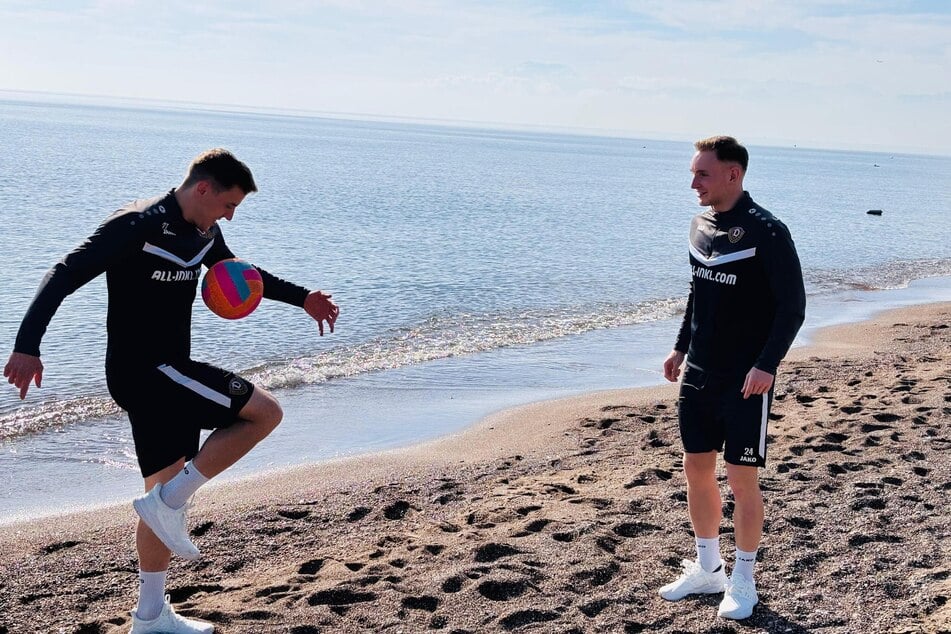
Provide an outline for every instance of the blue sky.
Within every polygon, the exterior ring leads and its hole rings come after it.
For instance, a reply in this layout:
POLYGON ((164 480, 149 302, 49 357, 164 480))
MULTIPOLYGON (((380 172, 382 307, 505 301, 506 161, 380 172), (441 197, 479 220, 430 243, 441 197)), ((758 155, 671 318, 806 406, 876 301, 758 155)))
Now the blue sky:
POLYGON ((688 139, 729 132, 747 143, 951 154, 951 1, 773 0, 486 1, 236 0, 65 0, 51 1, 0 0, 0 90, 64 93, 446 121, 575 129, 653 138, 688 139))

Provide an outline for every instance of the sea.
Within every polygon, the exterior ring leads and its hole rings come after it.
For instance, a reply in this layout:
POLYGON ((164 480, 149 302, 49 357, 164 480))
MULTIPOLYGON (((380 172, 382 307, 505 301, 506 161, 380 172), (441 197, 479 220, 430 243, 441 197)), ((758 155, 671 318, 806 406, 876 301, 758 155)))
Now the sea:
MULTIPOLYGON (((661 384, 661 365, 680 325, 688 287, 687 228, 700 209, 690 187, 692 143, 545 131, 263 112, 173 104, 99 103, 0 97, 0 268, 5 280, 0 312, 0 349, 5 363, 24 313, 46 271, 94 230, 104 218, 130 200, 160 195, 180 183, 191 158, 209 147, 227 147, 252 168, 260 191, 249 196, 222 230, 234 253, 286 279, 331 293, 342 310, 334 332, 319 336, 316 325, 298 308, 267 301, 245 320, 229 321, 216 317, 197 299, 193 309, 193 357, 233 369, 278 395, 286 412, 279 429, 218 480, 253 477, 264 472, 403 447, 457 432, 494 412, 527 403, 591 391, 661 384)), ((791 229, 803 266, 808 296, 807 321, 795 345, 804 345, 818 327, 864 320, 883 309, 951 299, 951 157, 752 145, 746 188, 791 229)), ((142 488, 127 420, 109 398, 104 379, 106 288, 100 277, 65 299, 42 340, 43 387, 32 386, 25 400, 8 384, 0 392, 0 524, 131 500, 142 488)))

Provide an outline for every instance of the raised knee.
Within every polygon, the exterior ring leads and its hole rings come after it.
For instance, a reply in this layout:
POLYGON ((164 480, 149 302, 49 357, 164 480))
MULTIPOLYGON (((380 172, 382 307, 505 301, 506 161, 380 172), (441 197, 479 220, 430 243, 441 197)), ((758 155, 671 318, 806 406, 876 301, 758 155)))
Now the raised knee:
POLYGON ((272 398, 265 413, 263 422, 272 430, 277 427, 283 418, 284 413, 280 404, 277 400, 272 398))
POLYGON ((262 390, 259 395, 257 392, 248 412, 242 412, 248 420, 250 420, 258 431, 261 438, 267 435, 276 428, 283 418, 283 410, 279 402, 270 394, 262 390))

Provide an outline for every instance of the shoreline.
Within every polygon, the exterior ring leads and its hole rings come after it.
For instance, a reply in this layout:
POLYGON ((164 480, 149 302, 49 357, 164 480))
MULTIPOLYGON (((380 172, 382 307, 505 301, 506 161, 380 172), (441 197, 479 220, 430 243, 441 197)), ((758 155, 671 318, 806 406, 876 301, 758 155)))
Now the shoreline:
MULTIPOLYGON (((529 450, 530 441, 551 436, 550 423, 546 423, 543 431, 517 423, 524 419, 536 420, 548 410, 554 411, 562 425, 569 424, 572 415, 580 416, 586 410, 625 398, 640 403, 676 398, 678 385, 665 383, 660 385, 588 391, 572 396, 546 399, 505 408, 485 416, 456 432, 405 446, 331 459, 313 463, 283 467, 263 473, 254 473, 223 482, 211 482, 198 492, 196 501, 214 490, 219 498, 230 504, 263 504, 273 499, 261 490, 275 487, 284 492, 302 479, 346 482, 350 471, 379 476, 413 463, 433 467, 448 460, 434 460, 432 452, 450 453, 458 460, 485 460, 494 457, 483 445, 494 444, 516 452, 529 450), (517 429, 518 435, 514 440, 506 435, 509 428, 517 429)), ((815 328, 806 343, 791 348, 783 363, 815 356, 833 357, 852 353, 862 355, 870 354, 868 338, 880 339, 886 323, 908 313, 939 311, 951 302, 937 301, 881 310, 864 319, 815 328)), ((130 505, 126 502, 96 505, 86 509, 72 509, 64 513, 14 519, 0 522, 0 544, 6 536, 23 531, 33 524, 73 525, 74 518, 88 516, 99 518, 125 512, 130 505)))
MULTIPOLYGON (((706 598, 671 605, 656 598, 656 589, 690 552, 676 425, 676 384, 591 393, 504 410, 453 435, 409 447, 303 467, 203 488, 197 496, 191 524, 206 557, 189 565, 174 559, 168 587, 180 612, 219 621, 219 632, 445 630, 465 631, 568 630, 571 624, 588 631, 691 630, 713 620, 716 603, 706 598)), ((872 619, 872 631, 939 631, 951 623, 947 602, 951 569, 947 517, 940 519, 950 485, 947 424, 951 387, 948 375, 950 302, 889 310, 866 321, 818 330, 807 345, 792 349, 780 369, 764 488, 768 499, 766 537, 759 567, 762 607, 737 628, 786 625, 786 631, 852 631, 859 611, 872 619), (824 599, 811 585, 830 588, 824 599), (790 597, 783 586, 796 577, 790 597), (897 524, 910 516, 920 523, 897 524)), ((48 628, 88 626, 84 631, 117 632, 134 601, 135 574, 131 536, 133 514, 128 504, 0 526, 0 631, 21 632, 5 619, 40 614, 48 628), (58 580, 44 577, 52 570, 67 571, 58 580), (64 585, 62 594, 43 588, 64 585)), ((731 561, 732 538, 726 521, 722 554, 731 561)))
MULTIPOLYGON (((276 472, 403 448, 453 435, 504 409, 596 391, 662 386, 664 382, 658 370, 669 347, 669 333, 677 325, 663 321, 616 329, 597 330, 524 348, 518 347, 456 361, 444 360, 392 371, 383 382, 372 374, 347 381, 279 393, 286 414, 284 423, 250 454, 216 480, 214 484, 240 481, 276 472)), ((15 475, 0 491, 0 526, 124 504, 140 491, 141 482, 135 465, 127 421, 122 417, 85 425, 71 425, 61 434, 42 435, 14 442, 0 456, 0 469, 15 475), (75 485, 65 490, 60 483, 65 478, 75 485), (65 447, 76 447, 80 453, 64 452, 65 447)), ((813 332, 834 325, 860 322, 888 309, 951 301, 951 277, 922 279, 904 288, 871 292, 858 290, 813 298, 812 309, 794 347, 809 345, 813 332)))

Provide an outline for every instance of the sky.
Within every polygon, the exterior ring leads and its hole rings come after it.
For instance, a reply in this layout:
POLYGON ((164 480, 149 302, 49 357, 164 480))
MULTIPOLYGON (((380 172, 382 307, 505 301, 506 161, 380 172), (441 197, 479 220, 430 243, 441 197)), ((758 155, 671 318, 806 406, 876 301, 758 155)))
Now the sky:
POLYGON ((491 127, 523 127, 689 141, 715 134, 731 134, 748 144, 951 154, 951 0, 635 0, 619 1, 517 0, 504 1, 367 0, 0 0, 0 99, 14 91, 129 98, 299 111, 348 116, 479 123, 491 127))

